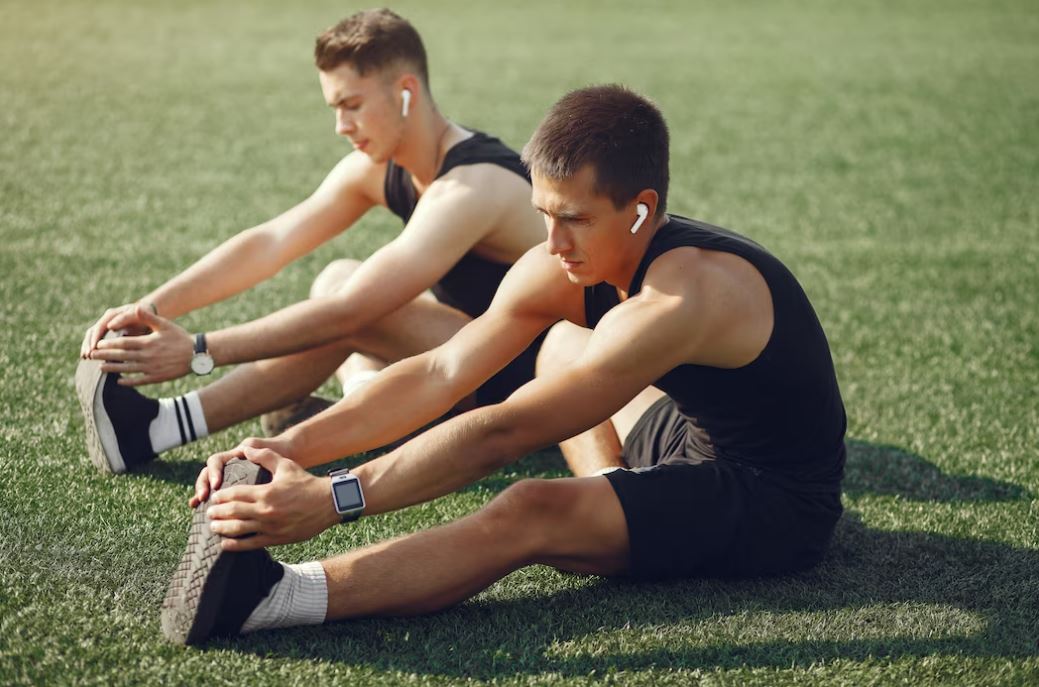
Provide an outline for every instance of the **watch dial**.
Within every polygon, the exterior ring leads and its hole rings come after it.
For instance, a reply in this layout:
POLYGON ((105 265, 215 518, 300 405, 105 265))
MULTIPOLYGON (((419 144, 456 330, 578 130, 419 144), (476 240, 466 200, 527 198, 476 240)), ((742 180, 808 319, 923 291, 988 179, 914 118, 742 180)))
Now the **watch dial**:
POLYGON ((336 500, 340 511, 345 511, 361 507, 363 503, 359 483, 357 480, 347 480, 349 481, 338 482, 334 485, 336 500))

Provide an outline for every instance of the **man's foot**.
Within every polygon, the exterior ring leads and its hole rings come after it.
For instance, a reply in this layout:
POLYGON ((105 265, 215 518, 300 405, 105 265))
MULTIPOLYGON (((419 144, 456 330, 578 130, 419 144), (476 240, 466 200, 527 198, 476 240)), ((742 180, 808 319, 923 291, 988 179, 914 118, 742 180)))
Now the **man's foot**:
MULTIPOLYGON (((120 374, 102 372, 100 360, 82 360, 76 370, 76 389, 85 423, 87 451, 94 464, 101 472, 119 474, 156 458, 149 436, 149 426, 159 412, 159 402, 144 396, 134 389, 117 384, 120 374)), ((110 331, 105 339, 118 335, 110 331)))
POLYGON ((332 406, 336 402, 315 395, 311 395, 277 410, 266 413, 261 416, 261 428, 265 436, 270 437, 276 436, 293 426, 302 422, 332 406))
MULTIPOLYGON (((171 581, 161 612, 161 624, 164 635, 172 642, 190 645, 199 644, 213 637, 237 635, 252 612, 284 574, 284 568, 263 549, 244 552, 224 552, 220 546, 221 536, 211 532, 206 517, 208 501, 199 505, 194 512, 186 549, 171 581)), ((271 473, 249 461, 233 459, 224 466, 222 487, 270 483, 271 473)))

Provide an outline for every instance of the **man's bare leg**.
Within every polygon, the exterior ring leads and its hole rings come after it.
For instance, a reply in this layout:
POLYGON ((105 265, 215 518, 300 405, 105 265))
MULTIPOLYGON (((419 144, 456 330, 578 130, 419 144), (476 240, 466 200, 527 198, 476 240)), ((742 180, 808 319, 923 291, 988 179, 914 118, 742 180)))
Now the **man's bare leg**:
POLYGON ((327 620, 380 615, 408 615, 432 612, 455 604, 475 594, 512 571, 537 562, 575 573, 607 575, 623 574, 629 567, 629 547, 626 520, 615 491, 604 477, 547 480, 525 480, 511 486, 480 511, 449 524, 359 549, 322 562, 328 585, 327 620))
POLYGON ((391 363, 432 349, 446 341, 471 319, 463 313, 431 299, 419 297, 381 320, 343 340, 292 355, 243 365, 198 392, 208 427, 211 433, 281 407, 313 392, 353 353, 358 351, 391 363))
MULTIPOLYGON (((621 454, 623 442, 638 419, 664 393, 654 387, 648 387, 608 420, 581 434, 560 443, 560 448, 571 471, 578 477, 592 475, 601 470, 617 467, 626 467, 621 454)), ((583 353, 591 336, 591 330, 564 321, 553 326, 546 337, 538 356, 536 370, 538 376, 555 374, 578 360, 583 353)))

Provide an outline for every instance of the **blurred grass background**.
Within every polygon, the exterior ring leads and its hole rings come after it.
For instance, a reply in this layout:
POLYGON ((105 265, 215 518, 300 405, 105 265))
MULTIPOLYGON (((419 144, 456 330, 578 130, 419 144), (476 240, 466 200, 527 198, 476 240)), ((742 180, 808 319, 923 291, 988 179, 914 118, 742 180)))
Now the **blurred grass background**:
MULTIPOLYGON (((0 305, 5 330, 0 356, 0 680, 4 684, 250 683, 472 684, 1035 684, 1039 679, 1039 366, 1039 7, 1033 2, 653 2, 397 3, 427 42, 434 95, 447 116, 521 146, 549 105, 571 87, 621 81, 658 101, 673 134, 671 210, 734 229, 764 243, 799 275, 828 332, 850 418, 846 514, 831 556, 814 572, 776 580, 639 585, 568 576, 538 566, 514 574, 462 607, 428 618, 356 622, 259 635, 196 652, 165 645, 158 631, 158 605, 185 538, 189 484, 204 457, 260 430, 254 422, 172 453, 143 474, 111 480, 93 472, 85 453, 72 379, 82 332, 105 308, 137 298, 236 231, 266 219, 308 195, 350 145, 335 138, 310 59, 314 35, 360 6, 327 3, 0 1, 0 305)), ((469 513, 517 477, 562 475, 557 455, 546 451, 449 498, 333 531, 276 553, 286 560, 308 560, 469 513)), ((209 329, 255 317, 300 299, 322 265, 339 256, 364 257, 400 229, 395 217, 381 211, 248 294, 183 318, 188 329, 209 329)), ((150 391, 164 395, 194 387, 183 380, 150 391)))

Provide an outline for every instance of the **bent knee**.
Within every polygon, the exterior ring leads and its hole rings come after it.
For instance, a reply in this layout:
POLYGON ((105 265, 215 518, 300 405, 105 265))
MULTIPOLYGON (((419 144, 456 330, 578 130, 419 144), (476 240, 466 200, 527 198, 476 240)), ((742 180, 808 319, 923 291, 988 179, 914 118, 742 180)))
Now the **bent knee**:
POLYGON ((591 331, 587 329, 566 321, 561 321, 549 329, 540 348, 536 361, 536 375, 540 376, 557 372, 577 360, 583 353, 590 337, 591 331))
POLYGON ((559 517, 565 505, 558 489, 553 488, 552 480, 538 479, 525 479, 511 485, 489 503, 483 510, 484 518, 502 526, 503 530, 517 536, 521 533, 530 536, 542 528, 536 527, 539 523, 553 520, 559 517))
POLYGON ((361 265, 361 261, 350 259, 337 259, 328 264, 318 275, 311 286, 310 293, 310 298, 317 298, 330 295, 337 291, 347 280, 354 271, 361 265))
POLYGON ((605 479, 527 479, 516 483, 505 490, 483 510, 484 521, 494 532, 522 549, 522 554, 529 562, 542 562, 575 572, 615 572, 625 568, 628 552, 627 526, 623 510, 612 487, 605 479))

